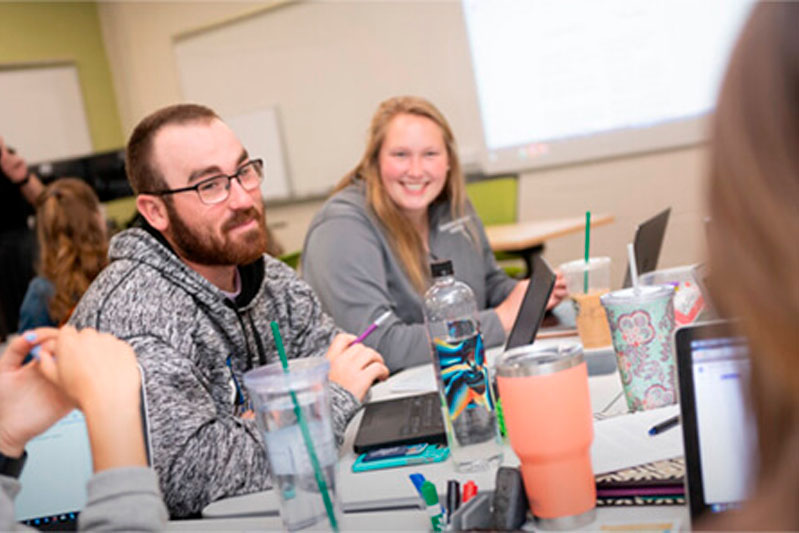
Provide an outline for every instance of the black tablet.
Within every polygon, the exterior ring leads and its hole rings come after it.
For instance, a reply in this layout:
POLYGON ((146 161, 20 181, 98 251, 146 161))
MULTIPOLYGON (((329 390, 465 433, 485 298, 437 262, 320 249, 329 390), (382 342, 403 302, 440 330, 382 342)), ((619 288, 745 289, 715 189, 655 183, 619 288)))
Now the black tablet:
POLYGON ((546 311, 546 306, 556 282, 556 275, 544 259, 540 255, 536 255, 533 264, 533 272, 518 314, 507 340, 506 350, 533 343, 546 311))
POLYGON ((720 513, 740 507, 752 488, 757 446, 754 420, 746 400, 750 374, 750 363, 747 344, 744 338, 735 334, 728 321, 714 321, 685 326, 677 330, 675 335, 686 468, 686 492, 689 502, 692 520, 704 513, 720 513))

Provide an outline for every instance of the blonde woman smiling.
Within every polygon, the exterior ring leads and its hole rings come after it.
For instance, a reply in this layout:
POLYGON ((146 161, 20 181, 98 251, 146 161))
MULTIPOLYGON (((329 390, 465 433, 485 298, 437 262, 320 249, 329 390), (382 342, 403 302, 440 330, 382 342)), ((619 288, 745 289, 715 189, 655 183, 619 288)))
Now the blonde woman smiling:
MULTIPOLYGON (((486 347, 502 344, 516 317, 528 282, 511 279, 496 264, 481 222, 468 201, 454 137, 446 119, 432 104, 421 98, 406 96, 392 98, 381 103, 372 120, 367 144, 360 163, 340 181, 335 192, 311 223, 302 255, 302 272, 338 325, 349 331, 362 331, 383 313, 390 310, 391 316, 367 339, 366 344, 380 351, 392 372, 408 366, 430 362, 430 348, 423 321, 423 295, 430 283, 429 264, 434 259, 450 259, 453 263, 456 278, 468 284, 475 293, 486 347)), ((548 306, 555 306, 565 295, 565 286, 560 279, 548 306)))

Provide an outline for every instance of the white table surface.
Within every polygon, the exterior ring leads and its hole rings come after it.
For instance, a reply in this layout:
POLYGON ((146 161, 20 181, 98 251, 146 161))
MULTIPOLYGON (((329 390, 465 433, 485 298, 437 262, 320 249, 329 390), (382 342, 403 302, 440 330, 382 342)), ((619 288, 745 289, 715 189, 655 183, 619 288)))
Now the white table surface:
MULTIPOLYGON (((597 508, 596 517, 594 521, 579 529, 583 531, 599 531, 602 526, 663 523, 671 523, 683 531, 690 531, 689 512, 687 506, 631 506, 629 507, 615 507, 597 508)), ((376 512, 343 513, 340 524, 342 531, 429 531, 430 522, 426 512, 420 509, 376 512)), ((167 531, 280 531, 283 527, 278 515, 273 516, 218 518, 213 519, 170 521, 167 525, 167 531)), ((531 520, 521 528, 526 531, 540 531, 531 520)))
MULTIPOLYGON (((410 473, 419 472, 442 489, 448 479, 456 479, 462 483, 473 479, 480 490, 493 490, 495 473, 491 471, 469 474, 455 472, 451 459, 441 463, 368 472, 353 473, 351 467, 356 457, 351 448, 362 416, 361 410, 348 425, 337 468, 338 495, 343 509, 342 531, 407 531, 428 530, 430 520, 419 507, 419 499, 408 477, 410 473)), ((275 492, 270 490, 257 493, 229 498, 209 504, 203 511, 203 520, 169 522, 169 530, 222 530, 239 531, 280 529, 279 502, 275 492)), ((648 524, 662 522, 679 524, 684 531, 690 528, 689 512, 686 506, 632 506, 597 508, 596 520, 580 529, 587 530, 599 530, 603 525, 626 524, 648 524)), ((608 415, 622 414, 627 411, 618 372, 589 377, 592 412, 608 415)), ((370 402, 420 393, 424 390, 397 392, 391 390, 391 385, 397 381, 431 383, 432 365, 425 365, 403 370, 386 382, 375 385, 371 391, 370 402)), ((518 460, 510 447, 506 444, 503 465, 518 466, 518 460)), ((536 347, 565 342, 576 342, 575 338, 537 340, 536 347)), ((487 357, 491 363, 501 350, 488 350, 487 357)), ((529 522, 523 528, 530 531, 535 530, 535 523, 529 522)), ((590 358, 593 353, 587 352, 585 358, 590 358)))

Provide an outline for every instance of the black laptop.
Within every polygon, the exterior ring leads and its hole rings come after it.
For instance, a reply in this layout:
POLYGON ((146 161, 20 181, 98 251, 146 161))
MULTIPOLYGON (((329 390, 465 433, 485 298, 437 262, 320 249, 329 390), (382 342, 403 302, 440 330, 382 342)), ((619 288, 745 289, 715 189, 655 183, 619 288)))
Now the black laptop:
MULTIPOLYGON (((354 444, 355 453, 364 453, 370 450, 417 443, 446 444, 446 435, 441 410, 441 400, 437 391, 425 394, 365 404, 365 409, 354 444)), ((536 255, 532 277, 526 292, 519 312, 508 339, 507 348, 525 345, 533 342, 543 319, 548 301, 557 276, 542 257, 536 255)))
MULTIPOLYGON (((668 208, 637 226, 634 239, 634 247, 638 276, 653 271, 657 268, 658 261, 671 209, 668 208)), ((631 287, 632 283, 629 264, 628 263, 622 288, 631 287)))
POLYGON ((748 496, 753 484, 754 467, 756 463, 757 443, 755 422, 746 400, 751 368, 746 340, 735 334, 727 321, 713 321, 684 326, 675 332, 675 343, 679 375, 680 401, 686 468, 686 488, 693 522, 702 514, 722 513, 739 508, 748 496))

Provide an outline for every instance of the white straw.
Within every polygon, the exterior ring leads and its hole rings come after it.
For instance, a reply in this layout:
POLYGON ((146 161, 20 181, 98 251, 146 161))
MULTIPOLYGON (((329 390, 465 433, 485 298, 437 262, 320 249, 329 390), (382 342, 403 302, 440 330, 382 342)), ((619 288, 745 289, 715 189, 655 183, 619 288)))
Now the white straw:
POLYGON ((634 289, 637 294, 640 291, 638 277, 637 266, 633 244, 629 242, 627 246, 628 256, 628 260, 630 267, 630 272, 634 289))

